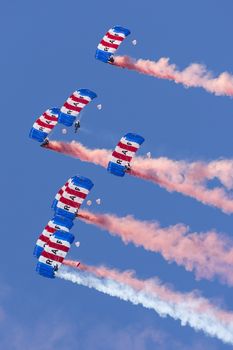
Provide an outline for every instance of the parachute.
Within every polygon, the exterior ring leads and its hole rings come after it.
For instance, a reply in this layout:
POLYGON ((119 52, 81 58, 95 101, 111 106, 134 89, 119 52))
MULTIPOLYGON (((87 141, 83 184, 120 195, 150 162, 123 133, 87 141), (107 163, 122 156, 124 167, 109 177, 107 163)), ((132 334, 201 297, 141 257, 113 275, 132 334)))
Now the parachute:
POLYGON ((88 89, 79 89, 75 91, 74 91, 72 95, 69 97, 61 108, 60 111, 58 118, 58 122, 66 126, 72 126, 76 119, 76 118, 85 106, 95 98, 98 97, 96 93, 88 89))
POLYGON ((60 110, 57 108, 53 108, 47 110, 37 119, 33 125, 32 129, 30 130, 29 137, 40 142, 44 142, 48 135, 58 123, 58 117, 60 110))
POLYGON ((39 257, 44 249, 50 238, 57 230, 61 230, 67 232, 72 228, 73 224, 72 220, 59 216, 55 216, 52 220, 50 220, 40 235, 36 243, 33 254, 35 257, 39 258, 39 257))
POLYGON ((114 61, 114 54, 118 48, 119 46, 130 33, 130 30, 126 28, 119 26, 114 26, 113 28, 109 29, 109 30, 105 35, 98 45, 96 51, 95 58, 105 63, 113 63, 114 61))
POLYGON ((126 171, 130 171, 130 163, 135 154, 141 145, 144 141, 143 137, 139 135, 131 133, 127 133, 124 137, 121 138, 115 149, 112 154, 110 161, 109 161, 107 170, 111 173, 117 176, 123 177, 124 176, 126 171))
POLYGON ((39 257, 38 262, 36 267, 36 271, 41 275, 45 277, 51 278, 55 278, 55 272, 58 270, 67 254, 74 240, 74 235, 62 230, 58 230, 50 237, 41 254, 39 257))
POLYGON ((73 176, 68 183, 65 189, 58 200, 55 207, 55 211, 56 215, 62 216, 72 220, 76 217, 78 210, 91 189, 94 185, 91 180, 85 177, 79 176, 73 176))

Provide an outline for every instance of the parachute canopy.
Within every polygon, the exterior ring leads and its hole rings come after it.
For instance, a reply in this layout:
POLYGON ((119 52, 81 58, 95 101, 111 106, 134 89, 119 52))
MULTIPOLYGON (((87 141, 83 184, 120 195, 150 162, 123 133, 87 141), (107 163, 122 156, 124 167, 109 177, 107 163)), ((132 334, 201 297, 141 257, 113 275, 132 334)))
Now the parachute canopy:
POLYGON ((96 51, 95 58, 105 63, 111 63, 115 60, 114 59, 113 57, 115 53, 119 46, 130 33, 130 30, 126 28, 119 26, 114 26, 113 28, 109 29, 109 30, 105 35, 98 45, 96 51))
POLYGON ((56 215, 60 215, 64 217, 68 218, 72 220, 75 219, 78 210, 88 194, 94 185, 91 180, 85 177, 79 176, 74 176, 68 182, 66 187, 57 202, 55 207, 55 211, 56 215))
POLYGON ((141 136, 136 134, 130 133, 129 133, 122 137, 112 154, 110 161, 109 161, 107 170, 111 173, 118 176, 122 177, 124 176, 126 171, 130 169, 130 163, 132 159, 142 143, 144 142, 144 138, 141 136))
POLYGON ((40 142, 44 142, 49 133, 51 132, 58 122, 58 115, 60 111, 58 108, 53 108, 45 111, 35 122, 30 132, 29 137, 40 142))
POLYGON ((44 249, 45 246, 48 242, 50 238, 57 230, 61 230, 67 232, 72 228, 73 224, 72 220, 60 216, 56 216, 51 220, 50 220, 40 235, 36 243, 36 245, 34 249, 33 255, 39 258, 39 257, 44 249))
POLYGON ((66 126, 72 126, 76 119, 76 118, 85 106, 95 98, 98 97, 96 93, 88 89, 81 89, 74 91, 72 95, 69 97, 61 108, 58 119, 58 122, 66 126))
POLYGON ((70 233, 66 232, 62 230, 58 230, 50 237, 42 252, 40 256, 36 267, 36 271, 41 275, 45 277, 51 278, 55 278, 55 272, 58 270, 67 254, 74 240, 74 236, 70 233))

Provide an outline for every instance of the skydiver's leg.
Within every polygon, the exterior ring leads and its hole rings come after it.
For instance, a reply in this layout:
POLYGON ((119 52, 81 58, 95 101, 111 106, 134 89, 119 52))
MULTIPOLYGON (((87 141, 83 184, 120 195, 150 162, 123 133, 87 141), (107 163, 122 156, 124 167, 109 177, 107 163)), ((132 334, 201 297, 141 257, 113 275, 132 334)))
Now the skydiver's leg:
POLYGON ((47 137, 40 146, 42 147, 46 147, 49 143, 49 139, 47 137))

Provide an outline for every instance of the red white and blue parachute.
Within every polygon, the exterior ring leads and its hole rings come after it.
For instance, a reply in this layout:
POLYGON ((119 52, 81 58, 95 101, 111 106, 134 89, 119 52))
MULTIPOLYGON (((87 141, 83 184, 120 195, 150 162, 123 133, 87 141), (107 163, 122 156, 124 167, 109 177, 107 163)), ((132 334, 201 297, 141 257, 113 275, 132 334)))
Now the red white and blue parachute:
POLYGON ((114 26, 114 27, 109 29, 109 30, 102 39, 98 45, 97 48, 95 56, 96 59, 100 60, 105 63, 113 63, 114 61, 114 55, 119 46, 130 33, 130 30, 126 28, 119 26, 114 26))
POLYGON ((41 254, 39 257, 37 265, 36 270, 39 274, 45 277, 51 278, 55 278, 55 273, 59 268, 62 264, 74 240, 74 235, 70 233, 60 230, 58 230, 50 237, 41 254))
POLYGON ((72 220, 76 217, 78 210, 88 194, 94 185, 91 180, 85 177, 81 176, 73 176, 67 183, 67 185, 62 193, 55 206, 55 211, 56 215, 59 215, 72 220))
POLYGON ((47 137, 57 124, 58 122, 58 117, 60 110, 57 108, 53 108, 45 111, 34 123, 29 135, 29 137, 40 142, 44 142, 47 137))
POLYGON ((76 119, 79 114, 86 105, 90 103, 93 99, 97 97, 96 93, 88 89, 79 89, 75 91, 74 91, 72 95, 68 98, 62 107, 61 107, 58 119, 58 122, 66 126, 72 126, 76 119))
POLYGON ((131 133, 127 133, 124 137, 122 137, 116 147, 111 156, 110 161, 109 161, 107 170, 111 173, 118 176, 123 177, 125 174, 125 172, 130 170, 130 163, 135 154, 141 145, 144 141, 143 137, 139 135, 131 133))
POLYGON ((57 230, 61 230, 67 232, 69 232, 73 225, 73 221, 63 217, 57 215, 51 220, 48 223, 40 235, 36 243, 36 245, 34 249, 33 255, 39 258, 39 257, 44 249, 50 238, 57 230))

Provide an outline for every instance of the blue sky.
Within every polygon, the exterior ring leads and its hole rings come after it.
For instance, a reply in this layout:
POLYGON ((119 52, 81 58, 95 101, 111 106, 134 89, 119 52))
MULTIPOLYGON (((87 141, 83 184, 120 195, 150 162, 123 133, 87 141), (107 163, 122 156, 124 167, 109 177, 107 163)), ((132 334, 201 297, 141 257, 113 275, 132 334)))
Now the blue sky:
MULTIPOLYGON (((77 136, 71 130, 64 136, 59 127, 53 134, 53 139, 66 140, 76 139, 91 148, 113 148, 120 137, 127 132, 136 132, 145 137, 146 141, 140 151, 140 155, 150 151, 153 157, 166 156, 173 159, 200 160, 213 160, 221 157, 232 158, 232 100, 227 97, 217 97, 199 89, 186 89, 171 82, 159 80, 98 62, 94 58, 95 46, 107 29, 114 25, 119 24, 130 29, 131 33, 118 52, 137 58, 157 59, 163 56, 168 57, 182 69, 192 62, 203 63, 216 74, 225 70, 232 73, 233 51, 231 43, 233 28, 232 17, 233 5, 230 1, 200 0, 195 2, 162 0, 128 1, 119 0, 116 4, 106 1, 83 2, 71 0, 30 1, 2 0, 0 25, 2 48, 1 52, 2 168, 1 176, 2 190, 2 247, 0 275, 0 347, 5 350, 31 349, 40 350, 55 348, 59 350, 126 349, 189 349, 191 345, 196 350, 208 348, 226 350, 231 347, 181 325, 169 318, 162 319, 153 312, 61 280, 50 281, 35 274, 35 262, 32 253, 36 238, 52 215, 50 204, 56 191, 69 177, 78 173, 91 178, 95 185, 89 199, 102 198, 102 205, 90 207, 94 211, 115 213, 119 215, 134 214, 137 219, 158 220, 163 227, 181 222, 190 225, 191 230, 199 232, 214 228, 220 232, 232 233, 232 217, 180 194, 170 193, 150 183, 126 175, 123 180, 110 175, 102 168, 41 149, 38 144, 27 137, 33 121, 48 108, 61 105, 71 92, 82 87, 94 90, 99 96, 83 113, 82 130, 77 136), (100 112, 95 106, 100 103, 104 106, 100 112), (137 38, 138 44, 134 47, 130 42, 137 38)), ((173 264, 168 264, 160 255, 147 252, 130 244, 126 246, 117 238, 110 237, 106 232, 77 221, 72 232, 81 243, 80 249, 73 246, 68 257, 92 264, 103 264, 121 269, 135 269, 140 278, 157 276, 164 282, 183 292, 199 289, 205 297, 218 302, 229 310, 233 309, 232 290, 216 281, 196 281, 194 275, 173 264)))

